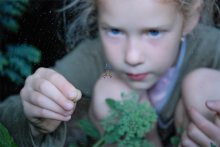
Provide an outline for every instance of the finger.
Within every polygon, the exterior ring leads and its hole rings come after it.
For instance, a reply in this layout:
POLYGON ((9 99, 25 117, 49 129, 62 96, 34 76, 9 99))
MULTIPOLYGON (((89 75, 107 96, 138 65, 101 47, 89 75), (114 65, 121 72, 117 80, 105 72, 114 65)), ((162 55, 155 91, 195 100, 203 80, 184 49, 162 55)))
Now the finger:
POLYGON ((211 111, 217 112, 216 113, 214 117, 214 121, 216 125, 216 126, 220 127, 220 101, 218 100, 210 100, 212 101, 208 101, 207 100, 206 105, 211 111))
POLYGON ((205 134, 206 134, 206 136, 215 141, 220 141, 220 129, 211 122, 204 117, 198 112, 194 109, 192 108, 190 109, 189 110, 189 114, 191 119, 198 128, 205 134))
POLYGON ((74 105, 73 105, 72 101, 68 100, 53 84, 48 81, 44 79, 39 79, 34 83, 33 84, 33 89, 35 90, 54 101, 56 104, 60 105, 63 109, 68 110, 74 109, 73 108, 74 105))
POLYGON ((29 97, 29 99, 27 99, 27 102, 32 103, 30 104, 43 108, 41 109, 46 109, 60 114, 66 116, 71 115, 73 111, 74 110, 66 111, 61 107, 53 101, 47 97, 36 91, 33 91, 29 97))
POLYGON ((77 95, 75 99, 75 101, 77 101, 81 99, 82 95, 81 91, 77 89, 77 95))
POLYGON ((220 101, 218 100, 208 100, 210 101, 206 101, 206 106, 212 111, 216 111, 214 112, 220 113, 220 101))
POLYGON ((186 131, 182 134, 181 140, 181 144, 180 142, 181 146, 182 147, 200 147, 196 144, 187 136, 186 131))
POLYGON ((43 109, 34 105, 31 105, 31 104, 24 101, 24 111, 26 115, 29 119, 37 118, 41 118, 50 119, 62 121, 67 121, 71 119, 71 115, 67 116, 66 117, 57 113, 50 111, 46 109, 43 109), (33 111, 30 111, 31 110, 33 111))
POLYGON ((214 117, 214 122, 216 126, 220 128, 220 113, 216 113, 214 117))
POLYGON ((77 91, 75 87, 67 80, 60 74, 54 71, 55 70, 47 69, 42 68, 44 69, 39 69, 37 72, 37 74, 41 75, 41 77, 48 80, 49 81, 62 92, 64 96, 68 98, 73 99, 78 98, 75 100, 79 100, 79 97, 77 97, 77 91))
POLYGON ((188 128, 187 131, 187 136, 195 143, 200 146, 209 146, 211 141, 211 139, 207 137, 204 133, 199 130, 197 126, 192 123, 190 123, 188 128))

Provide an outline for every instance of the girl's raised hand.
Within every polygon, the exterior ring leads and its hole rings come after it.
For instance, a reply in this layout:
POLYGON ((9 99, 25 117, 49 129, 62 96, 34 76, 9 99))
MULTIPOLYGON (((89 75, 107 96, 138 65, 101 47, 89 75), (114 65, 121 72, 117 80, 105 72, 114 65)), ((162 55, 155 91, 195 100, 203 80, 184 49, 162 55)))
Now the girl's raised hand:
POLYGON ((76 102, 81 98, 81 92, 77 89, 71 84, 61 75, 53 70, 48 68, 39 68, 34 74, 30 76, 26 79, 25 84, 20 93, 22 101, 24 112, 27 118, 30 122, 31 131, 34 136, 44 133, 48 133, 52 132, 59 126, 62 121, 66 121, 70 120, 72 114, 76 106, 76 102))

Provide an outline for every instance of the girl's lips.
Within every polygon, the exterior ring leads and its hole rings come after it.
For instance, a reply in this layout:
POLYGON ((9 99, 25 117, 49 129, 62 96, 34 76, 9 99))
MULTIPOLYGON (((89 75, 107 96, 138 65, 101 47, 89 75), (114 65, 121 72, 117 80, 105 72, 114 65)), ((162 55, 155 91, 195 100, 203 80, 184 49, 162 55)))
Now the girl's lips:
POLYGON ((127 73, 127 75, 130 79, 138 81, 142 80, 149 74, 147 73, 135 74, 127 73))

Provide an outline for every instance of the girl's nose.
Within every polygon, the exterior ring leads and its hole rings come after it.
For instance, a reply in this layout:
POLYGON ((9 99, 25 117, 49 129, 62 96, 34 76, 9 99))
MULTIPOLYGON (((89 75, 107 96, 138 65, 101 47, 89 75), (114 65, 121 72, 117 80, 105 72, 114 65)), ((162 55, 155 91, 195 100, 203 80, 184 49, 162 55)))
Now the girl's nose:
POLYGON ((142 50, 139 43, 136 41, 129 41, 126 47, 125 52, 125 62, 130 65, 133 66, 135 66, 143 63, 144 62, 143 59, 143 55, 142 50))

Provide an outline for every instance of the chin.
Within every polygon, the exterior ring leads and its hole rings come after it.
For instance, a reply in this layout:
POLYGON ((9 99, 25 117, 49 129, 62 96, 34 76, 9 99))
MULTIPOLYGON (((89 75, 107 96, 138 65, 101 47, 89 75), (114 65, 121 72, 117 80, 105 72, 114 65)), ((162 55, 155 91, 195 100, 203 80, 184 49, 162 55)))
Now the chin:
POLYGON ((150 84, 138 82, 129 82, 129 86, 133 89, 140 90, 145 90, 149 89, 152 85, 150 84))

